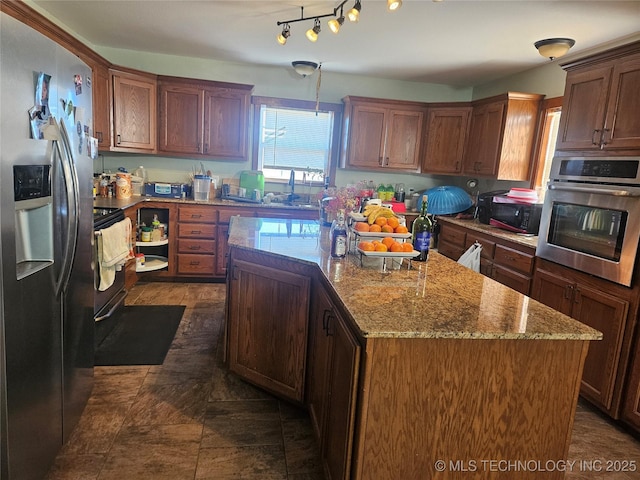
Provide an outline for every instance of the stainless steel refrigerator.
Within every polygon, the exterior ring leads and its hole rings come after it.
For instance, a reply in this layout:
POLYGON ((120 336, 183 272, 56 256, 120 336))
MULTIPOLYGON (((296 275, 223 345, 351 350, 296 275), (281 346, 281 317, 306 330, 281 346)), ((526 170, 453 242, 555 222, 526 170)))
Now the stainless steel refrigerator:
POLYGON ((5 479, 42 479, 76 424, 89 397, 93 383, 93 347, 92 196, 93 161, 88 154, 92 129, 91 70, 76 56, 46 37, 4 13, 0 13, 0 280, 0 478, 5 479))

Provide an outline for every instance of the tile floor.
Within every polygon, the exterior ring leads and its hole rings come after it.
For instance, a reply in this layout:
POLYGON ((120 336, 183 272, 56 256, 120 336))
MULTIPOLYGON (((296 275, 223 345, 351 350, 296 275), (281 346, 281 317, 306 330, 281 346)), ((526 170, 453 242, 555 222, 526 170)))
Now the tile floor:
MULTIPOLYGON (((246 479, 253 480, 314 480, 323 478, 315 439, 306 413, 247 384, 225 370, 221 362, 221 346, 225 291, 225 284, 145 283, 136 285, 129 293, 128 304, 179 304, 187 307, 165 362, 162 366, 96 367, 94 390, 78 426, 59 454, 46 480, 206 480, 246 479)), ((601 471, 608 461, 634 461, 640 465, 640 443, 587 406, 580 403, 576 418, 569 460, 577 461, 567 477, 573 480, 592 479, 627 480, 640 478, 640 473, 614 473, 601 471)))

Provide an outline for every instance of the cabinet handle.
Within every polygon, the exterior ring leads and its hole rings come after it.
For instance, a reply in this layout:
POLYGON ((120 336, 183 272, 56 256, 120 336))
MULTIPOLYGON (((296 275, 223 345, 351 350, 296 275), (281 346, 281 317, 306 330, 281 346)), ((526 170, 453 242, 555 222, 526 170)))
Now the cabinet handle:
POLYGON ((204 151, 205 153, 208 152, 209 148, 209 144, 207 143, 205 143, 204 146, 204 151))
POLYGON ((606 133, 611 131, 609 130, 611 129, 604 128, 602 131, 600 139, 600 149, 603 149, 605 145, 609 144, 608 143, 605 138, 606 133))
POLYGON ((192 229, 191 234, 200 234, 203 232, 199 231, 193 230, 192 229))
POLYGON ((200 262, 198 261, 190 261, 190 265, 191 265, 195 266, 200 264, 200 262))
POLYGON ((379 166, 384 166, 384 163, 383 158, 381 155, 379 158, 379 166))
POLYGON ((201 247, 198 245, 193 245, 188 248, 191 250, 200 250, 201 247))
POLYGON ((202 215, 200 214, 192 214, 191 217, 193 219, 198 219, 202 217, 202 215))
POLYGON ((569 285, 565 287, 564 298, 570 301, 573 296, 573 293, 574 287, 570 285, 569 285))
POLYGON ((118 133, 116 137, 117 139, 116 144, 119 145, 121 144, 121 135, 119 134, 118 133))
POLYGON ((332 318, 335 319, 335 316, 331 315, 330 314, 327 318, 327 325, 326 332, 326 336, 331 336, 335 335, 330 330, 330 325, 331 325, 330 321, 332 318))
POLYGON ((598 143, 595 139, 596 134, 599 132, 601 132, 601 130, 597 129, 596 128, 593 132, 592 137, 592 144, 594 145, 598 145, 598 143))
POLYGON ((325 330, 325 332, 328 328, 328 319, 331 313, 331 310, 327 309, 325 309, 323 313, 323 320, 322 318, 323 325, 323 330, 325 330))
POLYGON ((581 303, 581 292, 579 288, 575 288, 574 303, 579 304, 581 303))
POLYGON ((103 141, 103 136, 102 132, 96 132, 96 136, 98 140, 99 143, 102 143, 103 141))

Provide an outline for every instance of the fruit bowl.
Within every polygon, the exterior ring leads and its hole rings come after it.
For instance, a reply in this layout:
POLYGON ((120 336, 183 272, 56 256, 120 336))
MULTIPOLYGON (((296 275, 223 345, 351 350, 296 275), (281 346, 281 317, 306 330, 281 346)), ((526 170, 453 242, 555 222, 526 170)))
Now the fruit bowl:
POLYGON ((420 254, 418 251, 412 250, 411 252, 407 252, 375 251, 371 251, 363 250, 358 247, 357 251, 366 256, 371 257, 393 257, 412 258, 417 256, 420 254))

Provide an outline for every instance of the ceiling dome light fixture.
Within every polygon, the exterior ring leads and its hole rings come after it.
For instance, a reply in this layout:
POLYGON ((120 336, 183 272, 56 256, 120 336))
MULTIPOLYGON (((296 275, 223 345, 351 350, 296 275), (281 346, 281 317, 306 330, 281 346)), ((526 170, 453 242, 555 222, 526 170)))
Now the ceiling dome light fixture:
POLYGON ((564 56, 575 43, 575 40, 568 38, 550 38, 535 42, 534 45, 541 55, 550 59, 551 60, 564 56))
POLYGON ((360 0, 356 0, 354 5, 352 9, 348 12, 347 16, 351 22, 358 22, 361 9, 361 4, 360 0))
POLYGON ((319 18, 316 18, 314 23, 314 27, 306 31, 306 37, 312 42, 316 42, 318 38, 318 34, 319 34, 321 30, 321 26, 319 18))
POLYGON ((281 45, 285 45, 289 36, 291 35, 290 32, 290 28, 289 24, 284 24, 284 26, 282 32, 275 38, 277 38, 277 42, 281 45))
POLYGON ((310 61, 293 61, 292 64, 293 67, 296 72, 303 77, 305 77, 313 74, 318 67, 318 63, 310 61))
POLYGON ((387 0, 387 9, 391 12, 393 12, 399 9, 402 5, 402 0, 387 0))

